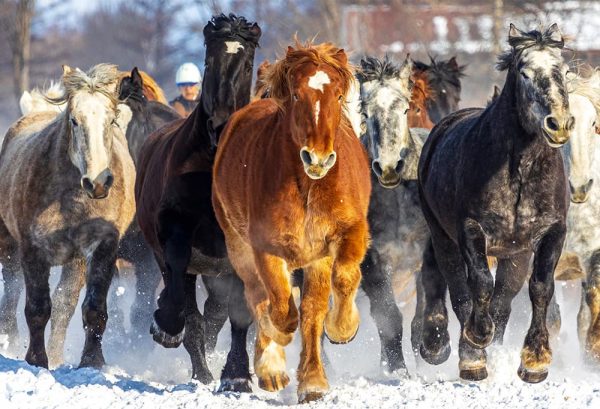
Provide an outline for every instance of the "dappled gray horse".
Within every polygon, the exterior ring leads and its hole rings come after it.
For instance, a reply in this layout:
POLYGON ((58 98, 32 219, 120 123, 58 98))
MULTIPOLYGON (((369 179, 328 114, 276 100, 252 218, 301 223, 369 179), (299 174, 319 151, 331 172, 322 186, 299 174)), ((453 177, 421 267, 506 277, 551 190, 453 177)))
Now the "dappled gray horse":
MULTIPOLYGON (((106 297, 114 270, 118 241, 132 220, 135 207, 133 193, 135 172, 125 138, 118 125, 117 92, 118 72, 115 65, 99 64, 87 72, 64 66, 62 81, 65 92, 63 96, 53 101, 58 104, 66 102, 66 110, 58 115, 52 112, 35 114, 24 117, 10 128, 5 138, 0 155, 0 240, 0 257, 4 277, 14 277, 20 268, 25 278, 27 296, 25 310, 30 337, 26 360, 30 364, 47 367, 48 359, 44 342, 44 331, 51 314, 50 288, 48 283, 50 267, 63 264, 63 277, 85 277, 87 289, 82 311, 86 339, 80 365, 100 367, 105 363, 100 344, 107 320, 106 297)), ((71 302, 68 292, 58 290, 55 294, 53 304, 63 306, 71 302)), ((50 342, 51 352, 61 350, 65 340, 53 332, 50 342)), ((16 325, 8 329, 14 333, 16 325)))
MULTIPOLYGON (((420 208, 416 184, 418 159, 425 139, 429 131, 425 129, 409 129, 407 117, 411 95, 410 77, 413 63, 408 59, 400 66, 387 59, 383 60, 367 57, 361 61, 361 66, 357 76, 360 83, 361 110, 364 119, 362 141, 368 152, 372 167, 372 191, 368 217, 372 242, 361 268, 363 273, 362 286, 371 302, 371 313, 377 325, 382 345, 381 358, 386 371, 406 370, 402 350, 402 316, 394 298, 391 278, 395 275, 402 275, 402 281, 410 281, 420 268, 423 250, 429 236, 429 232, 420 208)), ((414 328, 413 338, 418 338, 418 329, 414 328)), ((417 328, 418 318, 415 322, 417 328)))

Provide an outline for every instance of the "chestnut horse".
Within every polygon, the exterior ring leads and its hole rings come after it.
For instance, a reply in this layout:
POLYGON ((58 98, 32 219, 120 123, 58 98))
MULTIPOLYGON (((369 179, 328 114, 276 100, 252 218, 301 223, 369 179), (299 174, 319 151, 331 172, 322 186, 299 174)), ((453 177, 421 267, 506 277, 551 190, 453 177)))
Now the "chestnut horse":
POLYGON ((217 152, 213 174, 213 205, 218 221, 224 231, 230 261, 244 283, 246 297, 258 323, 254 368, 262 389, 277 391, 288 385, 283 347, 289 343, 298 325, 298 312, 291 293, 290 272, 299 268, 304 268, 303 296, 300 307, 302 339, 302 350, 298 373, 298 398, 301 403, 321 398, 329 387, 321 359, 321 338, 324 323, 326 336, 334 343, 350 342, 358 331, 359 315, 354 299, 361 279, 360 264, 366 252, 369 238, 367 216, 371 185, 367 155, 342 111, 353 76, 344 51, 329 43, 314 46, 296 42, 295 48, 288 47, 286 57, 276 62, 267 77, 271 98, 256 101, 232 115, 222 134, 217 152), (333 290, 333 303, 328 312, 329 296, 333 290))
POLYGON ((432 129, 434 125, 429 116, 427 108, 427 102, 435 99, 435 95, 429 84, 427 72, 419 70, 413 70, 411 79, 412 83, 412 88, 411 99, 409 104, 408 119, 408 124, 409 128, 419 128, 432 129))

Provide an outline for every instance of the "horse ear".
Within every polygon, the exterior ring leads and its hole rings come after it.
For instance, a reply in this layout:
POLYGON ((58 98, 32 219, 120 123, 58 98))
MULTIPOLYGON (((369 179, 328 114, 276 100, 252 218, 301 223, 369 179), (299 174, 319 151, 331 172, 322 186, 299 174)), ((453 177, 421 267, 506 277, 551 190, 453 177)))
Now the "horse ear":
POLYGON ((459 66, 456 60, 456 56, 452 56, 448 61, 448 66, 453 70, 459 70, 459 66))
POLYGON ((493 90, 492 101, 498 98, 501 92, 501 89, 496 85, 494 85, 493 90))
POLYGON ((134 67, 131 72, 131 77, 133 84, 137 87, 142 88, 143 86, 143 79, 138 69, 138 67, 134 67))
POLYGON ((411 54, 407 54, 407 55, 399 73, 399 79, 403 81, 409 80, 412 74, 413 66, 412 58, 411 60, 410 55, 411 54))
POLYGON ((556 42, 562 42, 563 40, 562 32, 560 30, 556 22, 549 27, 548 32, 550 35, 550 39, 556 42))
POLYGON ((292 46, 288 46, 287 49, 287 50, 286 54, 289 55, 291 53, 295 51, 295 50, 292 46))
POLYGON ((19 101, 19 103, 22 115, 25 115, 32 111, 32 99, 31 95, 29 91, 25 90, 22 95, 19 101))
POLYGON ((73 70, 71 67, 65 64, 63 64, 62 67, 63 72, 63 76, 70 74, 73 70))
POLYGON ((348 63, 348 59, 344 49, 339 49, 334 56, 334 58, 342 64, 345 65, 348 63))
POLYGON ((517 28, 514 24, 510 23, 509 34, 508 36, 509 42, 514 39, 519 38, 524 34, 522 31, 517 28))
POLYGON ((262 32, 260 26, 256 23, 254 23, 249 30, 251 34, 257 38, 257 39, 261 36, 262 32))

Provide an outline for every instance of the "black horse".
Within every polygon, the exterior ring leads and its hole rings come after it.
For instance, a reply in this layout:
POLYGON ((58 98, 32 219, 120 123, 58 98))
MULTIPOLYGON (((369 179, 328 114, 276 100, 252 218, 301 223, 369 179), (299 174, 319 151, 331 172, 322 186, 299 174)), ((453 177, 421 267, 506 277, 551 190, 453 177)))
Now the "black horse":
POLYGON ((533 310, 532 320, 521 355, 520 378, 527 382, 540 382, 546 378, 551 357, 546 320, 548 306, 554 291, 554 271, 563 247, 569 198, 564 167, 559 147, 567 142, 575 121, 570 113, 565 85, 566 67, 561 56, 564 41, 556 23, 544 31, 522 32, 511 25, 509 35, 510 50, 501 56, 497 68, 508 71, 505 84, 499 97, 484 109, 465 109, 445 117, 432 131, 424 146, 419 164, 419 193, 424 214, 432 234, 432 244, 426 248, 422 269, 422 277, 425 293, 425 315, 420 355, 429 363, 438 364, 446 360, 450 353, 447 312, 445 308, 445 290, 449 289, 453 308, 461 324, 462 331, 459 345, 460 375, 463 379, 478 380, 487 377, 485 348, 495 337, 501 341, 511 309, 510 302, 525 282, 532 251, 534 255, 533 270, 529 283, 529 292, 533 310), (487 255, 499 258, 495 285, 487 263, 487 255))
POLYGON ((416 60, 414 70, 425 71, 427 74, 429 84, 434 93, 434 99, 427 99, 427 108, 429 117, 434 123, 438 123, 443 118, 453 112, 457 111, 460 100, 461 90, 461 82, 460 78, 464 76, 465 66, 459 66, 455 56, 446 61, 439 61, 430 56, 430 65, 416 60))
POLYGON ((151 330, 155 341, 166 347, 177 347, 182 341, 191 358, 194 378, 206 383, 213 379, 205 361, 204 322, 196 304, 196 288, 197 274, 228 277, 230 290, 227 306, 232 328, 232 345, 221 379, 221 390, 250 391, 249 361, 246 349, 246 335, 252 319, 243 295, 243 285, 234 273, 227 257, 223 234, 215 218, 211 203, 212 167, 219 135, 231 114, 248 103, 250 98, 254 54, 261 34, 260 26, 248 22, 244 17, 217 15, 205 26, 206 62, 200 103, 188 118, 172 122, 151 135, 143 146, 139 157, 135 190, 138 222, 146 240, 152 248, 163 275, 165 287, 160 295, 151 330))

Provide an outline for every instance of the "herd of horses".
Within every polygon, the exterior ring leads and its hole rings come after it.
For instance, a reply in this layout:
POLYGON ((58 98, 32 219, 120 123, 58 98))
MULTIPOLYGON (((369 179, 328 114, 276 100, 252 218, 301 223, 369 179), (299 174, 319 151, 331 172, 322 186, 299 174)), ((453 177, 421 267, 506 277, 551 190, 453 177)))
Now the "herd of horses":
POLYGON ((293 43, 276 62, 261 64, 253 96, 253 64, 262 29, 256 24, 233 14, 215 16, 204 28, 206 63, 199 105, 186 119, 167 107, 159 87, 142 71, 120 72, 115 65, 99 64, 86 72, 64 66, 61 83, 46 92, 27 93, 20 103, 25 114, 7 131, 0 155, 0 252, 4 289, 0 312, 0 333, 7 334, 11 346, 18 343, 16 308, 24 284, 26 291, 25 315, 30 334, 26 362, 45 367, 62 363, 66 330, 84 284, 83 323, 86 336, 80 366, 101 367, 105 362, 101 346, 109 312, 111 282, 118 279, 117 259, 131 262, 136 278, 136 299, 130 312, 133 335, 146 339, 149 327, 154 341, 169 349, 183 344, 191 357, 193 378, 208 384, 213 378, 205 360, 227 318, 231 324, 231 346, 221 377, 220 391, 251 392, 251 374, 246 340, 251 323, 257 322, 253 370, 262 389, 275 392, 289 385, 284 350, 300 327, 302 348, 297 374, 299 403, 320 399, 328 390, 322 341, 344 344, 353 340, 361 322, 355 299, 360 285, 368 296, 381 341, 381 363, 386 372, 404 374, 402 315, 394 297, 394 280, 416 283, 416 309, 411 328, 411 352, 432 365, 446 361, 450 354, 446 291, 460 323, 459 368, 462 379, 479 380, 487 377, 485 348, 494 341, 502 342, 513 300, 527 279, 532 308, 531 325, 524 340, 518 376, 531 384, 545 380, 551 360, 549 327, 561 319, 553 296, 555 276, 584 277, 578 325, 581 347, 589 362, 600 362, 600 225, 594 223, 600 211, 599 166, 600 70, 572 74, 561 55, 565 40, 557 26, 525 32, 510 25, 508 51, 500 56, 497 68, 506 72, 506 81, 485 108, 458 109, 464 68, 453 59, 428 63, 364 57, 355 70, 344 50, 332 44, 293 43), (198 274, 209 291, 202 316, 196 296, 198 274), (63 266, 59 284, 51 297, 48 276, 52 266, 63 266), (43 332, 51 319, 51 332, 47 352, 43 332), (298 308, 292 287, 301 287, 298 308), (164 287, 154 304, 161 277, 164 287))

